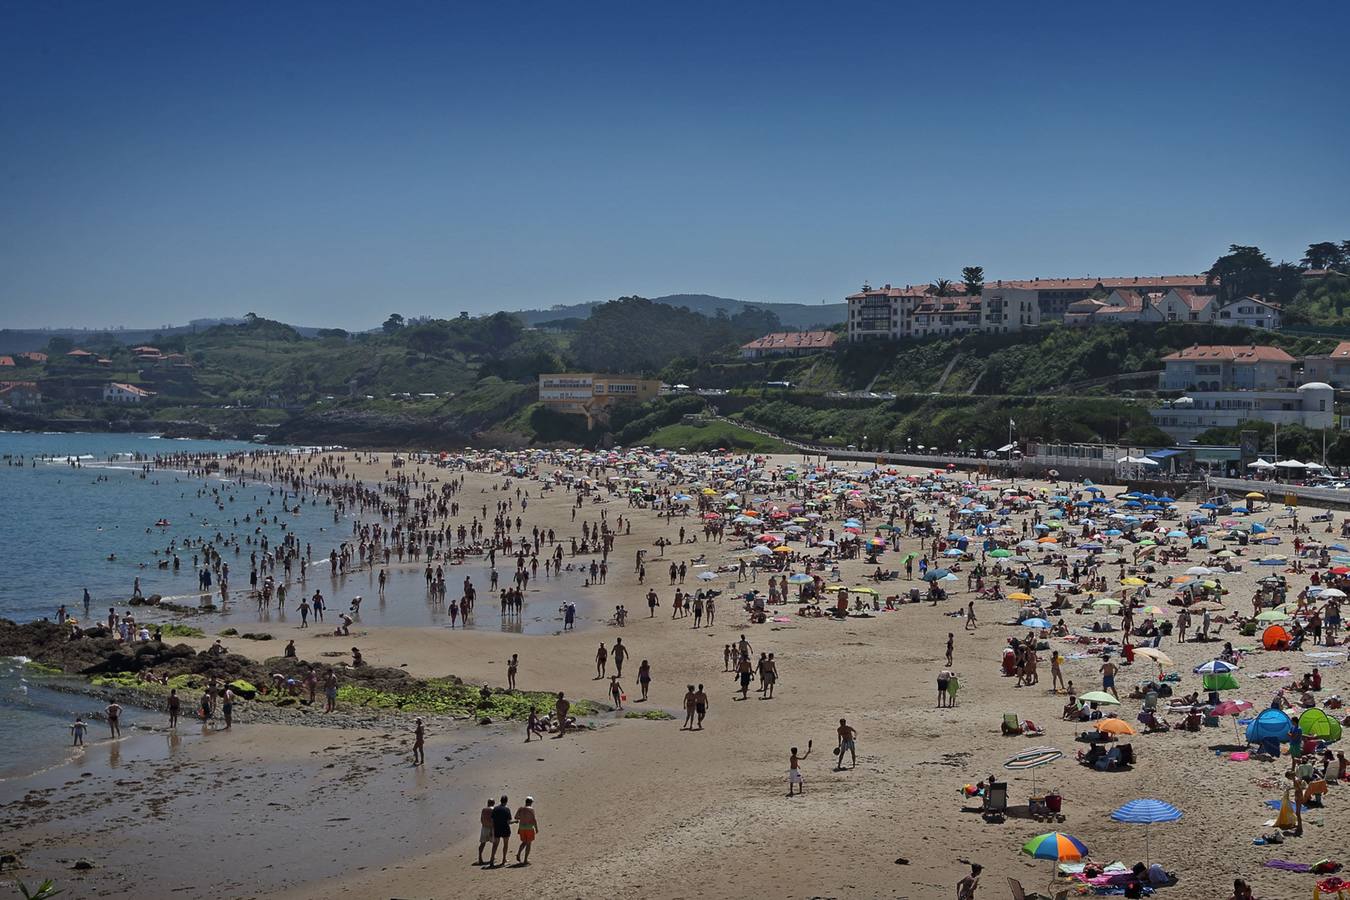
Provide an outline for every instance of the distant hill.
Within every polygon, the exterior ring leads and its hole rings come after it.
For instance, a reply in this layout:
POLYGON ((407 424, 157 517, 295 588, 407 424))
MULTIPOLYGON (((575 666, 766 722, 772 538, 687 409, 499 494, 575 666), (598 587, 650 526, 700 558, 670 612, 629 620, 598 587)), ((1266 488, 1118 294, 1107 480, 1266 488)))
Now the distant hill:
MULTIPOLYGON (((83 343, 99 343, 110 341, 129 346, 151 343, 157 338, 162 338, 199 333, 218 325, 237 325, 246 321, 241 318, 205 318, 192 320, 186 325, 151 328, 94 328, 0 329, 0 353, 13 353, 45 349, 50 338, 57 337, 70 338, 77 346, 83 343)), ((303 337, 314 337, 320 329, 316 327, 293 326, 303 337)))
MULTIPOLYGON (((730 316, 751 308, 772 311, 787 328, 807 329, 818 326, 829 327, 844 322, 848 307, 843 303, 813 305, 798 303, 758 303, 701 294, 677 294, 651 298, 653 302, 687 309, 708 316, 714 316, 721 311, 730 316)), ((605 300, 573 304, 562 304, 548 309, 519 311, 515 313, 528 325, 535 326, 545 322, 571 318, 584 319, 590 316, 592 309, 605 300)))

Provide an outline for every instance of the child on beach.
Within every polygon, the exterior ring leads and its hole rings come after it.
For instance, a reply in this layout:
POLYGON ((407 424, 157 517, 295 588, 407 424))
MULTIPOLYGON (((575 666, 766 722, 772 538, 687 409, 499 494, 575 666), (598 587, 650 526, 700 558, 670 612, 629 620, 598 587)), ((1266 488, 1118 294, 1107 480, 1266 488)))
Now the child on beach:
POLYGON ((792 746, 790 755, 788 776, 789 786, 788 797, 793 796, 793 787, 795 784, 798 788, 797 794, 804 793, 804 779, 799 766, 800 762, 808 757, 811 751, 813 741, 808 739, 808 748, 805 754, 798 756, 798 748, 792 746))
POLYGON ((72 746, 83 746, 84 742, 84 737, 87 730, 87 725, 83 722, 82 718, 77 716, 74 723, 69 727, 72 733, 73 741, 72 746))

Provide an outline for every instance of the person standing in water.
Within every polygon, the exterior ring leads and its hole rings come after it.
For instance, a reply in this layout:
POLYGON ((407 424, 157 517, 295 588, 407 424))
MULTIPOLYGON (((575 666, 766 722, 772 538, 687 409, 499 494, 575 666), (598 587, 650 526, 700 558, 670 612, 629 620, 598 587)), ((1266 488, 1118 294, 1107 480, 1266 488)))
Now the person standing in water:
POLYGON ((120 716, 122 712, 122 707, 114 701, 106 707, 106 714, 112 738, 120 738, 120 716))
POLYGON ((415 719, 413 753, 413 766, 425 764, 424 744, 425 742, 425 729, 423 721, 420 716, 415 719))

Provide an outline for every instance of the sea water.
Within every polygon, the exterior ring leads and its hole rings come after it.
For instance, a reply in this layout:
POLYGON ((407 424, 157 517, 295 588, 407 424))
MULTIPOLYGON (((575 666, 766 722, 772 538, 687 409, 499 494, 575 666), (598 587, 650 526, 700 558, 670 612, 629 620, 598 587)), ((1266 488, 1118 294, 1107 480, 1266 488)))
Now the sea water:
MULTIPOLYGON (((156 594, 194 608, 202 598, 188 540, 238 535, 241 552, 222 551, 230 567, 231 600, 220 609, 182 619, 212 634, 226 627, 273 634, 279 643, 299 625, 298 603, 320 589, 330 608, 325 620, 310 627, 334 629, 340 612, 362 597, 353 632, 375 625, 447 627, 445 607, 428 599, 421 567, 391 567, 385 593, 380 595, 376 571, 366 570, 333 577, 327 553, 352 537, 352 518, 337 516, 321 495, 301 497, 299 513, 283 511, 283 502, 293 510, 297 499, 264 482, 235 483, 219 477, 203 478, 168 469, 143 470, 143 459, 175 453, 226 453, 260 448, 243 442, 162 439, 150 434, 0 433, 0 513, 4 537, 0 544, 0 617, 22 622, 56 618, 60 606, 82 623, 104 620, 110 607, 149 623, 180 618, 166 610, 127 604, 137 577, 144 597, 156 594), (265 535, 271 547, 279 544, 288 532, 313 549, 313 561, 303 584, 294 569, 285 607, 262 610, 247 595, 251 552, 265 535), (176 538, 180 569, 159 568, 176 538), (92 598, 87 612, 82 601, 85 589, 92 598)), ((0 741, 0 774, 37 747, 45 747, 41 761, 69 743, 68 726, 75 713, 88 713, 97 702, 44 686, 43 677, 26 675, 17 662, 0 665, 0 734, 25 736, 23 740, 0 741)), ((487 590, 489 570, 484 561, 445 567, 448 594, 457 599, 465 576, 477 587, 479 600, 469 627, 530 633, 552 632, 561 629, 560 604, 564 596, 585 601, 573 580, 533 578, 523 618, 504 619, 487 590)), ((509 582, 510 560, 500 568, 503 587, 509 582)), ((206 595, 218 606, 219 594, 206 595)))

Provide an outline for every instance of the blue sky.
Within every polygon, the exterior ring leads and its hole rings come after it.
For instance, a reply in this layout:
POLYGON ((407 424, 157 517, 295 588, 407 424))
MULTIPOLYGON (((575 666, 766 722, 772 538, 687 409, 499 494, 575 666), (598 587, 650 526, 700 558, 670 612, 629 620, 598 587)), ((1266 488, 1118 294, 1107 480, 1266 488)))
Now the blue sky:
POLYGON ((961 265, 982 264, 990 278, 1199 272, 1232 242, 1259 244, 1275 257, 1297 259, 1309 241, 1350 239, 1350 60, 1341 45, 1350 17, 1345 3, 1272 4, 526 3, 135 3, 0 0, 0 325, 155 325, 247 311, 298 323, 370 328, 390 313, 448 315, 644 294, 702 292, 753 300, 836 301, 860 284, 958 278, 961 265))

